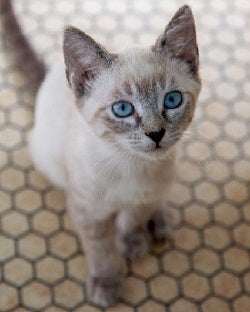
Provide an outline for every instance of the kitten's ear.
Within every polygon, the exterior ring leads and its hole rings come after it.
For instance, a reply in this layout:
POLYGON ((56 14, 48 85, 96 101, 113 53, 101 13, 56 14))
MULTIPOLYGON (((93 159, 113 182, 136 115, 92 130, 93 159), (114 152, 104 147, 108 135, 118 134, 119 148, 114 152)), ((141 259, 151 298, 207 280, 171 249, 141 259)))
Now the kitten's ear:
POLYGON ((79 97, 85 94, 89 90, 94 79, 100 72, 103 69, 109 67, 113 60, 114 56, 105 50, 102 46, 97 43, 90 37, 86 34, 78 29, 70 26, 65 29, 63 47, 67 78, 71 87, 74 91, 76 96, 79 97))
POLYGON ((199 61, 199 57, 197 44, 196 39, 196 32, 194 18, 191 10, 189 6, 185 5, 178 10, 166 28, 164 32, 158 39, 153 47, 153 50, 161 54, 171 52, 173 56, 182 60, 189 64, 191 72, 195 73, 198 71, 199 61))

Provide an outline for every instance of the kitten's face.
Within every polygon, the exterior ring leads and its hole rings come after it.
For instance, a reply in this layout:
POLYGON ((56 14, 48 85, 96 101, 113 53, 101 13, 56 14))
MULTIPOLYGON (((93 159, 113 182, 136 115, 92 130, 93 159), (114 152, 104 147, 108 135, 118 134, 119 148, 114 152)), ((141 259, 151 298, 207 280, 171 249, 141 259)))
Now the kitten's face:
POLYGON ((183 6, 177 12, 153 47, 146 49, 135 48, 118 55, 113 55, 107 51, 86 34, 72 27, 66 28, 64 40, 64 54, 68 81, 76 96, 77 103, 84 118, 96 134, 108 144, 114 145, 142 156, 154 159, 164 158, 167 154, 168 149, 179 139, 190 123, 194 113, 195 105, 200 89, 200 83, 198 73, 199 61, 194 20, 191 10, 188 6, 183 6))
POLYGON ((115 144, 134 153, 150 158, 161 158, 165 156, 169 148, 179 140, 191 121, 194 113, 195 103, 200 90, 200 84, 198 78, 192 75, 186 65, 176 59, 164 56, 164 58, 159 59, 151 49, 141 49, 137 48, 126 52, 118 57, 113 64, 108 70, 104 70, 94 84, 88 97, 83 100, 85 104, 78 103, 82 110, 82 114, 98 136, 111 144, 115 144))

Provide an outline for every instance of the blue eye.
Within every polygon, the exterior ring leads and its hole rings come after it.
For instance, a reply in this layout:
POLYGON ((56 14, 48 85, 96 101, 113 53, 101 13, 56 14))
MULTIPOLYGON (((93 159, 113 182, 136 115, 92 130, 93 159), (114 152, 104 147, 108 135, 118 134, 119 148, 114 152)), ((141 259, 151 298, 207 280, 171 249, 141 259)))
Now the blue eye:
POLYGON ((164 107, 168 109, 174 109, 180 106, 182 102, 182 96, 181 92, 177 91, 173 91, 168 93, 167 93, 164 100, 164 107))
POLYGON ((117 117, 124 118, 129 117, 134 111, 134 109, 131 103, 125 101, 121 101, 113 104, 112 109, 114 113, 117 117))

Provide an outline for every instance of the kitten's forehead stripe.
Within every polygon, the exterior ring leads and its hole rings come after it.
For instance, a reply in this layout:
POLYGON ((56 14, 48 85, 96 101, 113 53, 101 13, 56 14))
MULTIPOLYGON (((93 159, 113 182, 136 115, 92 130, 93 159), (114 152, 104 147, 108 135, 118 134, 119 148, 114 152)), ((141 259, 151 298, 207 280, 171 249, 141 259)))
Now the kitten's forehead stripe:
POLYGON ((125 81, 123 85, 123 89, 128 96, 132 96, 133 93, 131 85, 129 81, 125 81))

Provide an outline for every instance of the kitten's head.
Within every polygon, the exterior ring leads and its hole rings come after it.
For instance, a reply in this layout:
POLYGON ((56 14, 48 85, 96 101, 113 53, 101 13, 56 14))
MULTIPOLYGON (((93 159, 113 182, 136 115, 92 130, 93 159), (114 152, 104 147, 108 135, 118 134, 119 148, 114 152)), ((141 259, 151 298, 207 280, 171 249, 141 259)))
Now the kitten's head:
POLYGON ((96 134, 109 144, 115 145, 128 150, 135 154, 152 159, 164 158, 171 146, 178 141, 191 122, 193 116, 197 98, 201 88, 198 70, 199 62, 195 26, 192 12, 188 6, 183 6, 175 15, 163 33, 151 48, 134 48, 123 52, 117 55, 110 53, 83 32, 72 27, 68 27, 65 31, 64 44, 64 54, 68 81, 75 94, 78 107, 84 118, 96 134))

